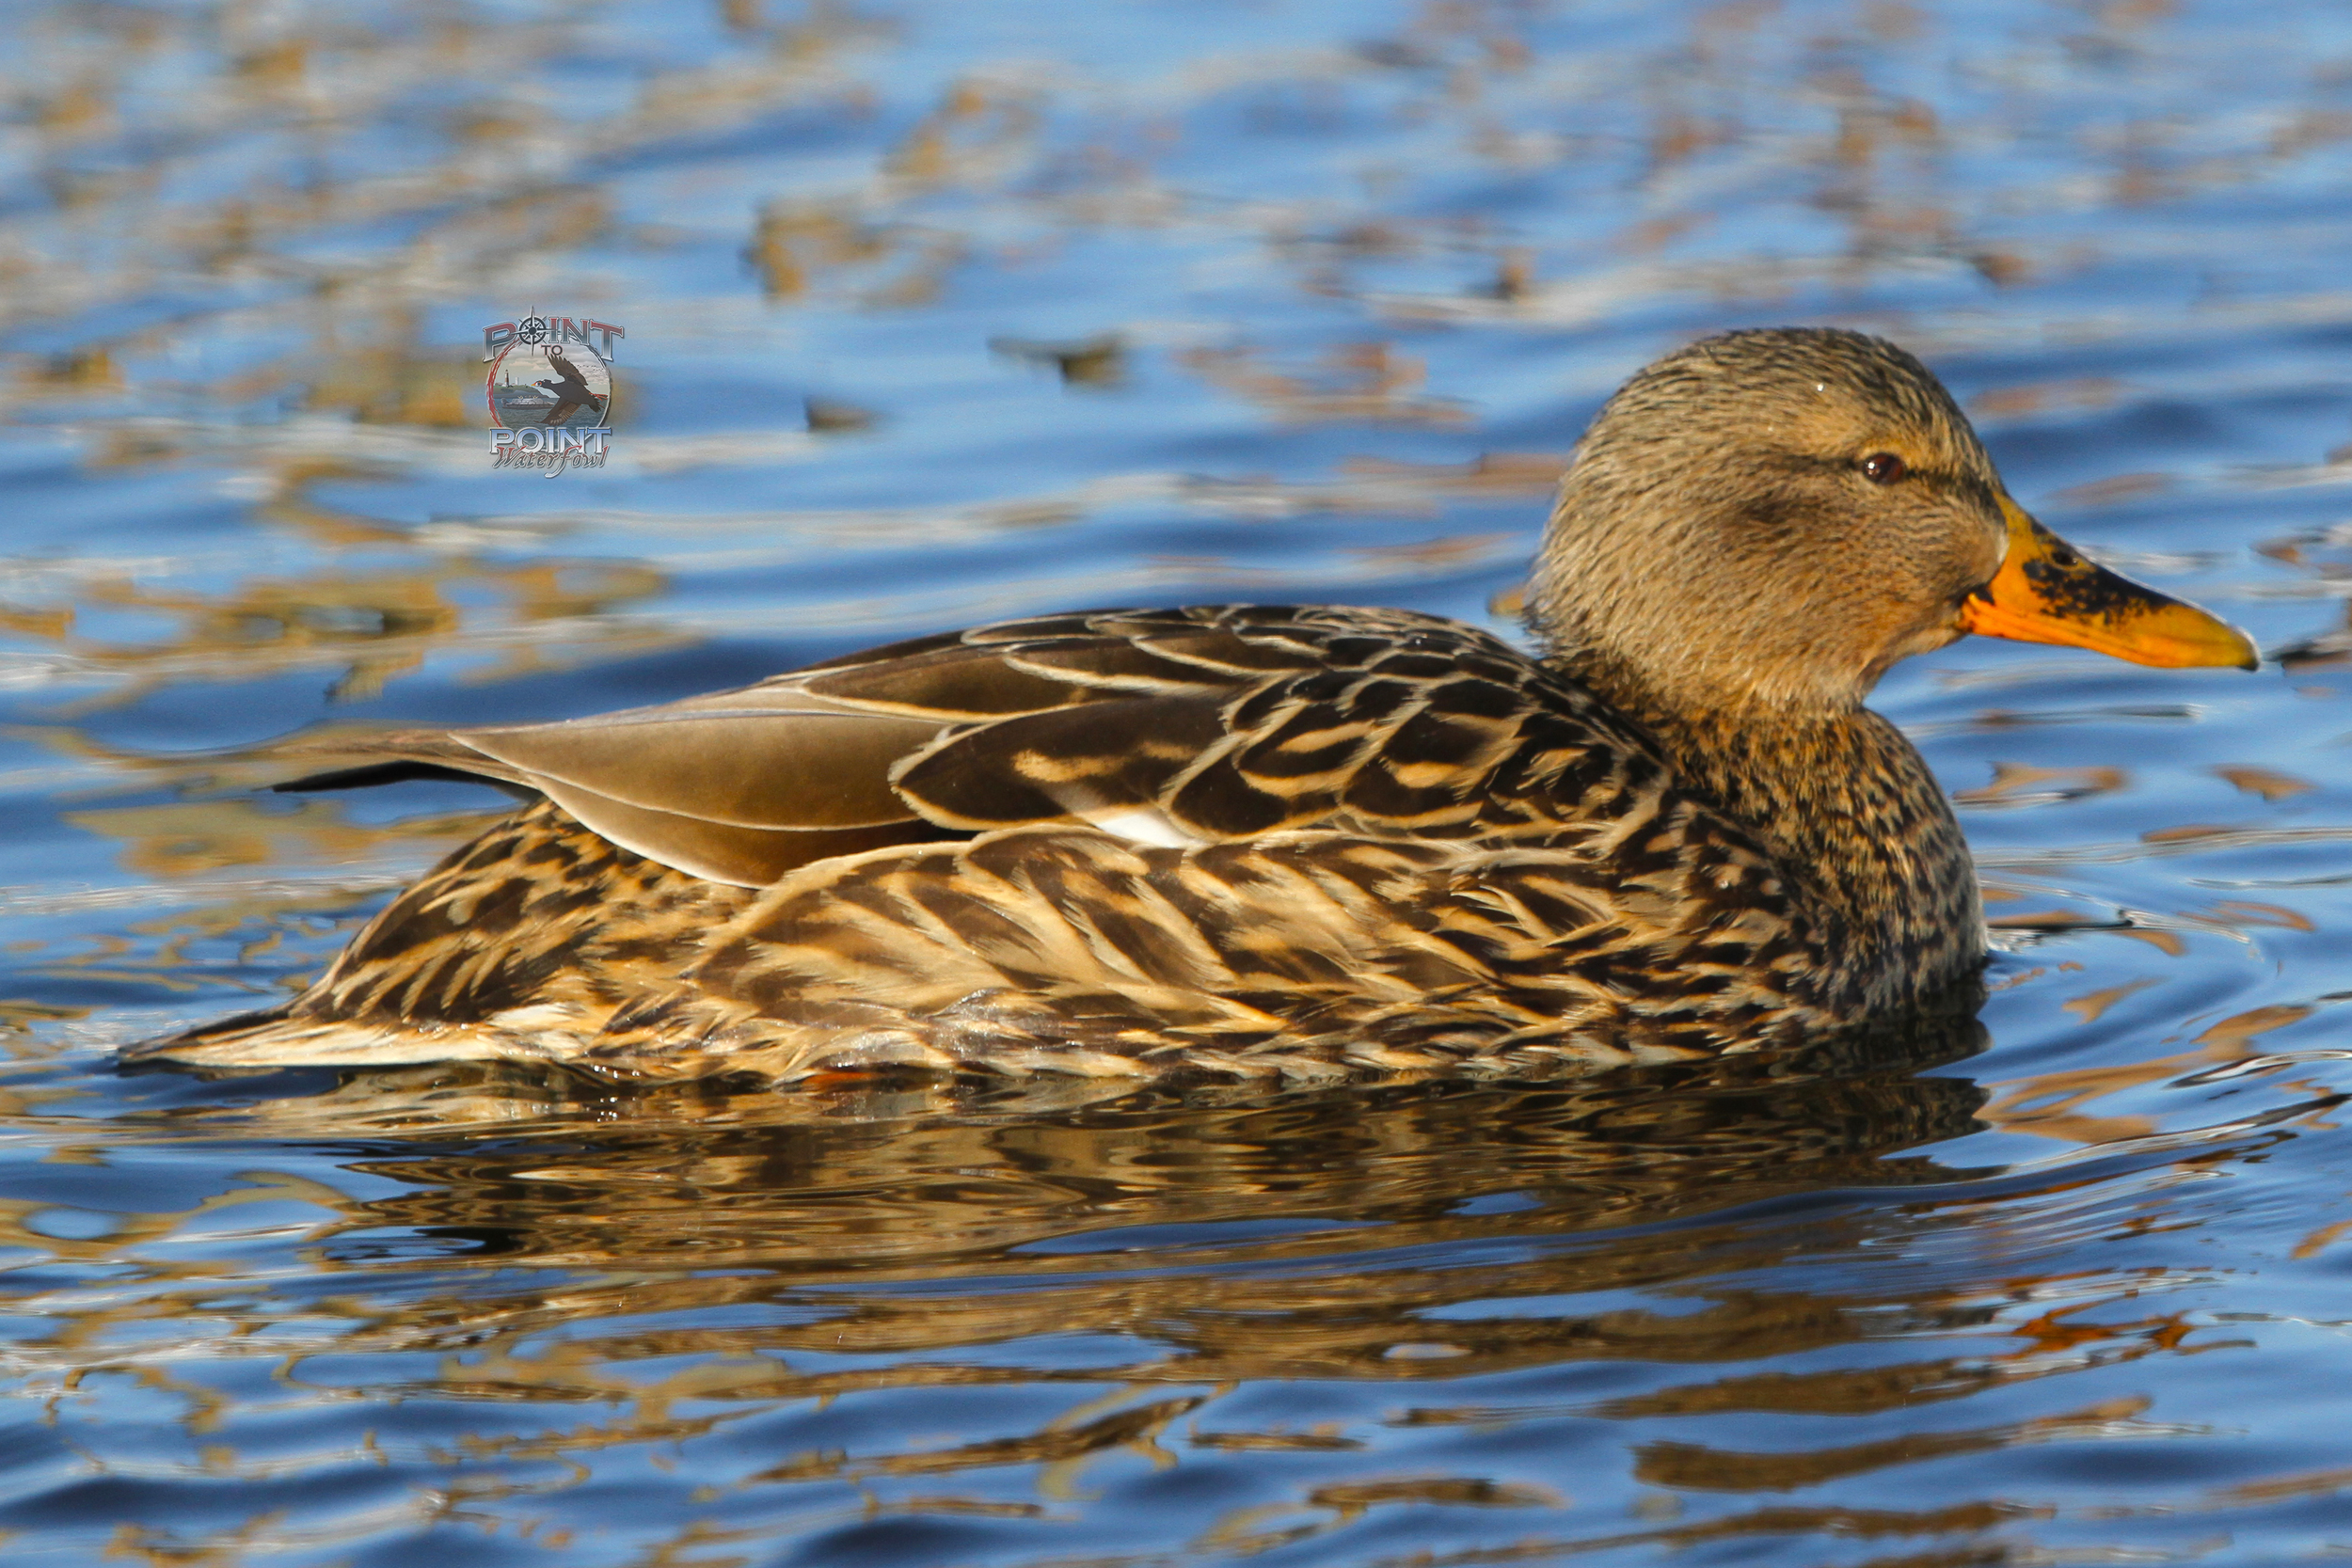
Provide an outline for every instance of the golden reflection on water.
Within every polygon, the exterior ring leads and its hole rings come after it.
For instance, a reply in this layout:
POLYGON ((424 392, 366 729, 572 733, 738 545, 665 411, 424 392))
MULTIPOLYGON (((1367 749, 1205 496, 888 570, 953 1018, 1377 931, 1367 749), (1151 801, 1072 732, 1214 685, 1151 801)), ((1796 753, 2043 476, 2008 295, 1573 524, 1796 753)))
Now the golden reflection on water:
MULTIPOLYGON (((797 1402, 911 1388, 1070 1383, 1068 1406, 1036 1432, 949 1446, 778 1453, 725 1483, 731 1494, 825 1481, 926 1478, 1038 1465, 1034 1509, 1075 1496, 1086 1465, 1115 1449, 1358 1450, 1359 1438, 1196 1420, 1220 1390, 1260 1380, 1342 1379, 1396 1388, 1403 1426, 1512 1422, 1534 1412, 1455 1410, 1418 1390, 1499 1371, 1622 1359, 1695 1367, 1851 1345, 1975 1315, 1984 1305, 1731 1284, 1772 1265, 1788 1243, 1768 1230, 1705 1223, 1712 1209, 1831 1186, 1947 1181, 1952 1173, 1888 1152, 1966 1131, 1982 1094, 1965 1080, 1832 1059, 1670 1069, 1539 1090, 1436 1084, 1298 1100, 1130 1098, 1045 1114, 1035 1094, 963 1101, 922 1085, 784 1100, 709 1087, 620 1100, 558 1077, 458 1068, 362 1075, 327 1093, 165 1117, 151 1131, 167 1141, 201 1120, 279 1140, 424 1138, 349 1163, 395 1190, 367 1201, 265 1166, 194 1208, 119 1216, 103 1236, 62 1240, 38 1202, 0 1205, 0 1246, 107 1269, 115 1283, 84 1305, 36 1291, 16 1304, 56 1323, 53 1337, 19 1347, 21 1370, 70 1408, 79 1386, 122 1370, 179 1397, 205 1474, 260 1476, 280 1462, 242 1458, 235 1432, 276 1402, 359 1392, 305 1357, 400 1356, 397 1384, 372 1373, 367 1397, 563 1406, 580 1413, 526 1432, 437 1438, 438 1462, 465 1474, 511 1461, 563 1459, 581 1484, 607 1449, 675 1442, 797 1402), (279 1298, 179 1250, 252 1204, 301 1207, 274 1230, 329 1288, 279 1298), (1433 1309, 1635 1290, 1690 1304, 1444 1319, 1433 1309), (443 1238, 440 1290, 400 1277, 413 1262, 374 1257, 372 1236, 443 1238), (227 1361, 276 1361, 275 1394, 226 1395, 211 1386, 227 1361), (1125 1344, 1126 1359, 1063 1365, 1049 1341, 1075 1334, 1125 1344), (139 1324, 176 1323, 168 1370, 145 1366, 139 1324), (1631 1225, 1659 1227, 1603 1248, 1573 1245, 1578 1235, 1631 1225), (448 1145, 447 1132, 468 1121, 506 1134, 493 1144, 448 1145), (760 1303, 809 1308, 756 1324, 739 1310, 760 1303), (1438 1252, 1507 1242, 1487 1263, 1438 1252), (1150 1231, 1200 1227, 1173 1252, 1150 1231)), ((2026 1324, 2025 1346, 1976 1367, 1944 1358, 1873 1370, 1679 1384, 1599 1418, 1672 1408, 1889 1408, 2166 1347, 2160 1327, 2138 1322, 2058 1334, 2026 1324)), ((1239 1510, 1206 1527, 1200 1549, 1255 1550, 1416 1499, 1483 1508, 1565 1507, 1549 1489, 1474 1479, 1375 1476, 1312 1487, 1296 1508, 1239 1510)), ((1907 1042, 1920 1063, 1973 1049, 1973 1025, 1907 1042)), ((1843 1474, 1869 1467, 1868 1455, 1841 1449, 1820 1463, 1843 1474)), ((1662 1473, 1703 1462, 1664 1449, 1641 1461, 1662 1473)), ((1742 1490, 1732 1455, 1706 1484, 1742 1490)), ((2034 1441, 2049 1422, 1973 1442, 2034 1441)))
MULTIPOLYGON (((363 1513, 350 1539, 447 1512, 562 1550, 563 1495, 621 1465, 711 1440, 672 1541, 754 1543, 832 1519, 923 1514, 1067 1520, 1101 1491, 1089 1473, 1121 1452, 1161 1468, 1218 1452, 1362 1456, 1362 1469, 1196 1518, 1187 1550, 1247 1555, 1343 1528, 1375 1509, 1419 1505, 1573 1514, 1573 1489, 1472 1474, 1401 1475, 1375 1449, 1378 1434, 1769 1415, 1867 1418, 2232 1342, 2155 1299, 2157 1275, 2011 1272, 1995 1283, 1920 1266, 1809 1291, 1790 1270, 1927 1236, 1968 1173, 1897 1151, 1967 1132, 1984 1097, 1968 1080, 1921 1071, 1978 1045, 1970 1025, 1872 1046, 1862 1055, 1660 1069, 1539 1089, 1438 1083, 1266 1101, 1139 1096, 1045 1109, 1033 1094, 963 1100, 920 1084, 782 1100, 713 1086, 624 1098, 556 1076, 463 1067, 355 1075, 332 1092, 164 1115, 146 1134, 167 1140, 223 1118, 246 1136, 374 1142, 348 1169, 391 1188, 370 1199, 264 1164, 191 1208, 116 1215, 103 1236, 63 1237, 41 1203, 0 1203, 0 1246, 103 1269, 110 1283, 20 1296, 56 1331, 15 1350, 26 1390, 66 1415, 118 1375, 179 1403, 187 1474, 226 1481, 299 1474, 366 1458, 438 1476, 403 1521, 363 1513), (775 1420, 883 1393, 1063 1386, 1042 1424, 997 1436, 770 1448, 775 1420), (347 1455, 262 1445, 276 1412, 353 1400, 480 1408, 423 1443, 369 1432, 347 1455), (1448 1396, 1461 1380, 1622 1364, 1654 1370, 1646 1391, 1482 1407, 1448 1396), (1349 1423, 1236 1425, 1216 1408, 1236 1388, 1336 1381, 1375 1394, 1349 1423), (1913 1182, 1926 1199, 1790 1224, 1710 1220, 1727 1203, 1913 1182), (220 1234, 263 1236, 303 1265, 301 1293, 279 1296, 193 1243, 220 1234), (792 1489, 855 1482, 863 1502, 791 1503, 792 1489), (433 1239, 438 1287, 416 1277, 421 1256, 389 1238, 433 1239), (1075 1364, 1059 1348, 1076 1336, 1104 1347, 1075 1364), (264 1228, 237 1231, 237 1211, 261 1204, 264 1228), (468 1121, 503 1137, 452 1144, 468 1121)), ((2059 1400, 2055 1412, 1888 1438, 1751 1449, 1643 1436, 1631 1476, 1659 1496, 1775 1496, 1922 1462, 2054 1444, 2165 1436, 2144 1396, 2059 1400)), ((1598 1520, 1509 1549, 1539 1561, 1560 1553, 1755 1537, 1970 1539, 2054 1511, 1994 1497, 1915 1509, 1784 1504, 1625 1530, 1598 1520)), ((176 1562, 197 1541, 175 1531, 126 1530, 120 1550, 176 1562)), ((200 1548, 237 1561, 266 1527, 260 1516, 200 1548)), ((2279 1022, 2249 1018, 2216 1031, 2207 1061, 2279 1022)), ((2204 1506, 2226 1512, 2269 1496, 2216 1488, 2204 1506)))
POLYGON ((2205 220, 2169 205, 2324 183, 2352 132, 2343 64, 2287 32, 2248 87, 2169 0, 2026 8, 1989 30, 1963 6, 1693 6, 1646 35, 1574 32, 1583 13, 1479 0, 1331 14, 1310 46, 1200 40, 1127 78, 1039 64, 994 36, 930 81, 941 14, 764 0, 654 14, 718 42, 640 36, 617 10, 481 11, 436 3, 370 8, 56 7, 31 12, 8 85, 22 195, 0 221, 0 415, 49 525, 0 559, 0 654, 24 801, 80 855, 7 877, 0 1129, 25 1189, 61 1168, 114 1197, 0 1196, 18 1402, 80 1446, 26 1489, 100 1480, 181 1499, 93 1546, 128 1561, 237 1563, 480 1541, 567 1561, 633 1510, 635 1562, 746 1565, 858 1521, 961 1520, 1057 1530, 1133 1512, 1169 1539, 1103 1564, 1327 1550, 1395 1568, 1725 1551, 1893 1566, 2207 1550, 2172 1535, 2352 1494, 2352 1474, 2244 1387, 2185 1420, 2240 1329, 2176 1298, 2234 1269, 2270 1329, 2336 1308, 2258 1294, 2269 1272, 2340 1256, 2342 1181, 2305 1175, 2275 1258, 2181 1196, 2333 1131, 2317 894, 2348 839, 2323 742, 2352 623, 2322 604, 2277 648, 2318 740, 2288 759, 2208 739, 2204 694, 2076 693, 2079 668, 2029 658, 1942 673, 1912 732, 1963 757, 1955 792, 1984 854, 2019 1047, 1972 1084, 1963 1037, 1914 1039, 1877 1064, 1752 1062, 1565 1086, 1406 1085, 1295 1101, 970 1098, 918 1085, 776 1101, 714 1085, 649 1097, 475 1068, 153 1092, 84 1070, 126 1037, 299 984, 384 894, 482 821, 452 807, 377 824, 336 801, 257 800, 272 734, 389 697, 440 711, 470 682, 585 709, 602 689, 530 683, 730 636, 871 639, 1006 612, 1184 594, 1395 599, 1485 573, 1468 610, 1516 570, 1586 404, 1664 339, 1741 320, 1833 315, 1974 369, 1970 410, 1994 442, 2108 442, 2028 499, 2104 522, 2194 501, 2210 533, 2111 562, 2291 605, 2343 597, 2352 532, 2323 515, 2352 471, 2344 432, 2253 464, 2182 459, 2129 417, 2307 394, 2319 371, 2209 371, 2164 354, 2352 323, 2352 293, 2267 266, 2334 244, 2321 218, 2205 220), (581 301, 628 320, 613 491, 485 484, 472 327, 523 297, 581 301), (2229 1421, 2262 1431, 2255 1476, 2157 1479, 2080 1455, 2172 1440, 2218 1465, 2229 1421), (2058 1163, 2010 1179, 1914 1150, 1990 1126, 2058 1163), (718 423, 682 396, 729 353, 760 366, 718 423), (838 483, 866 450, 912 473, 977 476, 927 490, 838 483), (220 703, 219 732, 157 740, 125 718, 220 703), (396 1476, 355 1503, 223 1490, 396 1476), (1484 1544, 1382 1547, 1380 1528, 1436 1516, 1484 1544), (2177 299, 2109 285, 2188 256, 2203 280, 2177 299), (2060 1450, 2102 1480, 2070 1493, 2009 1461, 2060 1450), (978 407, 1019 389, 1063 401, 997 430, 978 407), (1252 161, 1320 145, 1332 163, 1253 182, 1252 161), (2179 1231, 2218 1262, 2117 1252, 2179 1231), (1230 1462, 1175 1502, 1133 1489, 1230 1462), (1029 293, 1076 287, 1079 314, 1037 316, 1029 293), (99 1185, 150 1168, 148 1196, 99 1185))
MULTIPOLYGON (((0 626, 64 657, 25 667, 130 689, 337 664, 337 695, 365 699, 442 649, 496 648, 490 679, 646 651, 682 633, 610 618, 667 590, 658 566, 435 561, 398 570, 334 559, 414 547, 417 526, 321 494, 471 466, 475 364, 435 317, 439 303, 551 283, 674 316, 615 256, 656 262, 702 230, 623 214, 597 163, 789 114, 872 130, 873 154, 836 192, 764 199, 738 243, 771 311, 921 311, 961 269, 1008 273, 1084 233, 1198 225, 1259 239, 1310 297, 1357 301, 1376 319, 1575 323, 1692 293, 1731 302, 1918 271, 1972 273, 2004 287, 2086 271, 2106 257, 2082 237, 2037 241, 2013 216, 2054 199, 2137 206, 2262 181, 2352 134, 2325 79, 2277 82, 2254 134, 2216 144, 2175 113, 2107 116, 2073 133, 2078 191, 1978 162, 1976 184, 1955 184, 1947 165, 1964 150, 2023 137, 2076 86, 2023 40, 1978 64, 2006 97, 1965 113, 1877 85, 1894 61, 1932 61, 1953 46, 1954 19, 1930 8, 1870 4, 1820 38, 1766 6, 1696 8, 1680 36, 1595 77, 1532 42, 1534 14, 1502 3, 1422 6, 1341 53, 1212 53, 1114 113, 1037 70, 977 63, 908 124, 882 132, 875 86, 905 29, 847 7, 723 7, 731 49, 711 60, 653 63, 613 102, 550 112, 530 85, 580 49, 584 34, 560 18, 493 20, 435 7, 388 7, 367 17, 63 7, 39 13, 26 43, 42 69, 21 85, 28 163, 50 206, 0 222, 0 320, 44 323, 137 301, 166 284, 260 290, 258 297, 10 357, 0 417, 64 434, 94 469, 228 468, 258 524, 303 540, 325 559, 300 575, 169 588, 102 571, 0 594, 0 626), (1446 126, 1460 158, 1508 174, 1574 165, 1622 135, 1643 147, 1640 214, 1582 255, 1542 251, 1480 214, 1412 211, 1404 170, 1369 167, 1364 199, 1214 204, 1168 180, 1188 109, 1232 95, 1268 131, 1351 124, 1348 93, 1383 94, 1399 124, 1446 126), (1743 150, 1843 230, 1840 245, 1816 253, 1681 257, 1715 218, 1721 185, 1693 172, 1743 150), (300 133, 320 150, 188 189, 165 177, 234 141, 300 133), (400 154, 374 165, 338 153, 429 87, 434 107, 400 154), (73 636, 76 610, 152 610, 176 626, 132 642, 73 636), (1456 292, 1399 291, 1381 280, 1403 265, 1435 260, 1466 275, 1456 292), (196 341, 281 344, 216 371, 183 369, 196 341), (322 258, 306 249, 321 237, 397 219, 405 232, 322 258), (600 569, 606 581, 557 591, 544 579, 600 569), (223 421, 215 411, 260 407, 277 418, 223 421), (181 72, 171 93, 151 92, 156 71, 181 72), (502 605, 463 603, 478 584, 502 605)), ((1304 359, 1233 341, 1168 346, 1167 363, 1288 423, 1467 423, 1478 410, 1460 389, 1429 388, 1423 359, 1377 331, 1304 359)), ((2169 4, 2088 7, 2060 41, 2078 70, 2154 57, 2169 4)), ((2111 405, 2132 389, 2114 375, 2069 375, 1984 390, 1976 407, 1996 420, 2111 405)), ((1008 348, 1054 360, 1073 386, 1118 386, 1153 341, 1149 332, 1008 348)), ((703 467, 748 449, 687 442, 672 460, 703 467)), ((1914 342, 1969 329, 1924 316, 1909 325, 1914 342)))

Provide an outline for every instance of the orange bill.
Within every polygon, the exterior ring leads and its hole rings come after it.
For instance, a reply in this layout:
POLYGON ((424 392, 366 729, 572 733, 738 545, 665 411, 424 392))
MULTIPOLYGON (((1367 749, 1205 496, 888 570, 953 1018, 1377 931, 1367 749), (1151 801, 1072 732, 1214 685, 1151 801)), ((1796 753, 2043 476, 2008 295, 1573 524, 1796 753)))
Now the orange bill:
POLYGON ((1968 632, 2026 641, 2085 647, 2132 662, 2161 667, 2231 666, 2252 671, 2260 664, 2258 650, 2245 634, 2198 607, 2163 594, 2092 563, 2004 497, 2001 503, 2009 528, 2009 549, 2001 568, 1989 584, 1964 601, 1959 623, 1968 632))

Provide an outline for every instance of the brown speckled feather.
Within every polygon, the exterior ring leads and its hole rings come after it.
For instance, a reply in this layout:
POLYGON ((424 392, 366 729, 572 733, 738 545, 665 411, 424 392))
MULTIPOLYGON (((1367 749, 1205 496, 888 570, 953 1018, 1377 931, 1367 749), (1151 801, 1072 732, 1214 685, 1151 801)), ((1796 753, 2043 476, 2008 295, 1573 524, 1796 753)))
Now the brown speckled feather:
MULTIPOLYGON (((550 795, 438 868, 385 911, 284 1018, 219 1026, 151 1048, 180 1060, 234 1063, 547 1055, 632 1077, 749 1070, 777 1079, 895 1063, 978 1071, 1311 1078, 1365 1070, 1534 1070, 1749 1047, 1840 1022, 1863 1000, 1756 836, 1681 786, 1657 744, 1571 681, 1473 627, 1396 610, 1222 607, 1087 614, 991 626, 780 677, 745 691, 564 725, 384 737, 368 753, 463 766, 461 747, 495 752, 500 776, 550 795), (715 789, 675 766, 672 735, 737 764, 715 789), (612 801, 673 818, 666 839, 633 820, 613 832, 612 801), (804 736, 843 773, 829 795, 805 763, 804 736), (804 861, 757 858, 766 843, 810 845, 804 861), (728 846, 728 883, 707 875, 712 839, 728 846), (746 753, 789 777, 762 793, 746 753), (559 792, 595 787, 586 810, 559 792)), ((1961 911, 1945 954, 1907 956, 1946 984, 1968 964, 1969 914, 1961 911)))

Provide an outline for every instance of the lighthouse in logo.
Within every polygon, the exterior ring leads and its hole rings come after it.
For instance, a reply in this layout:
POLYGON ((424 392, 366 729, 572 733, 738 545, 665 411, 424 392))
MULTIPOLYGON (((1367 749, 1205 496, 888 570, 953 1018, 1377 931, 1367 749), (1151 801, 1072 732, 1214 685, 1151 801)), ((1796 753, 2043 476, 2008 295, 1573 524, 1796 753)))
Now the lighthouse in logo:
POLYGON ((610 368, 615 341, 627 335, 620 325, 584 318, 533 315, 485 327, 485 358, 490 366, 485 388, 491 422, 490 446, 495 467, 540 469, 552 478, 572 467, 601 467, 609 450, 613 386, 610 368))

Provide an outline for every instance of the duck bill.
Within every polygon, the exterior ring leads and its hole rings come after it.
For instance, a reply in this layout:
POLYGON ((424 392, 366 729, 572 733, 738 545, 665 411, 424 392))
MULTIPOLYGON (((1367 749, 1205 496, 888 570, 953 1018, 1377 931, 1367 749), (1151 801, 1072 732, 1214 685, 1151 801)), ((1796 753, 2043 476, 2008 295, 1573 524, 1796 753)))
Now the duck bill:
POLYGON ((1959 624, 1967 632, 2025 641, 2083 647, 2133 662, 2167 668, 2211 667, 2259 668, 2259 654, 2247 635, 2198 607, 2151 590, 2087 560, 2004 497, 2001 503, 2009 530, 2009 547, 2003 564, 1991 582, 1964 601, 1959 624))

